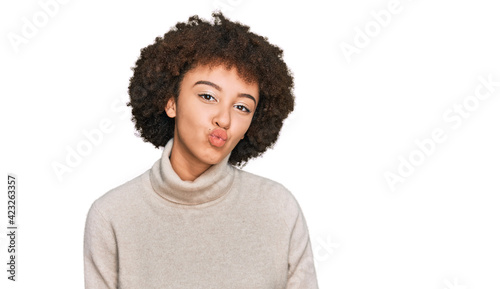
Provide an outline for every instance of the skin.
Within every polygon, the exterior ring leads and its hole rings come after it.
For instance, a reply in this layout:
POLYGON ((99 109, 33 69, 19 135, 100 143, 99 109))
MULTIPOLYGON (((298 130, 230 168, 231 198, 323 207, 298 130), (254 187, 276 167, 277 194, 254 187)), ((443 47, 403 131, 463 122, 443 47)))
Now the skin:
POLYGON ((258 103, 259 92, 257 83, 248 83, 239 77, 236 68, 228 69, 222 65, 211 68, 207 66, 198 66, 187 72, 180 84, 180 91, 177 103, 172 96, 164 107, 168 116, 175 119, 175 124, 173 144, 170 160, 174 170, 182 180, 193 181, 211 166, 220 162, 229 154, 244 136, 249 127, 258 103), (214 129, 221 129, 226 132, 227 138, 224 144, 219 148, 210 142, 210 136, 214 129))

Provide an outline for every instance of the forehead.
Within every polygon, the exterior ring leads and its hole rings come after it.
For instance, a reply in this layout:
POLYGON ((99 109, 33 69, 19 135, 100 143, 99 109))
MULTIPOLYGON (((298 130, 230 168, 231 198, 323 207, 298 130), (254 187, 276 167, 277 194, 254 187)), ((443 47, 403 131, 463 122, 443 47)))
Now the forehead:
POLYGON ((239 77, 246 82, 250 83, 254 82, 258 84, 260 82, 258 76, 257 72, 253 66, 248 64, 243 63, 239 63, 238 60, 227 60, 216 57, 213 59, 200 59, 194 62, 188 70, 187 72, 191 72, 200 69, 204 69, 208 68, 212 69, 224 68, 231 71, 232 70, 236 71, 239 77))
POLYGON ((242 77, 235 66, 229 68, 224 65, 198 65, 187 72, 184 76, 181 86, 188 87, 195 85, 196 82, 203 81, 209 81, 217 85, 223 90, 245 90, 239 92, 251 93, 254 95, 258 95, 258 83, 254 81, 249 81, 242 77))

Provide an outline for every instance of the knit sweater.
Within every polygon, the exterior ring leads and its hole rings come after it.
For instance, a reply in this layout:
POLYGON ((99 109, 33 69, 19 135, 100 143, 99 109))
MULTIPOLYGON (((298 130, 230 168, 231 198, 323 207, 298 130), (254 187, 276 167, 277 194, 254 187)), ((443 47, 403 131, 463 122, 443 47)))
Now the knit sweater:
POLYGON ((126 289, 181 288, 201 288, 206 289, 243 288, 282 288, 291 289, 318 288, 310 240, 305 219, 296 200, 288 190, 277 182, 240 170, 228 164, 229 155, 221 162, 212 166, 194 181, 182 181, 172 168, 169 158, 172 147, 172 139, 165 147, 161 158, 147 171, 126 183, 111 190, 95 201, 88 212, 84 240, 84 259, 85 289, 116 288, 126 289))

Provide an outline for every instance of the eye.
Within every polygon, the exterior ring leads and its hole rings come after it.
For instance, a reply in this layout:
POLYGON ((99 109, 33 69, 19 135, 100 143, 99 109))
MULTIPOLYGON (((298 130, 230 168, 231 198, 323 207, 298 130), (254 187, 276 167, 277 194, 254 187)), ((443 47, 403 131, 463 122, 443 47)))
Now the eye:
POLYGON ((206 101, 213 102, 213 101, 217 101, 212 95, 205 93, 201 93, 203 94, 198 94, 199 96, 200 97, 206 101))
POLYGON ((251 112, 246 106, 242 105, 235 105, 234 107, 237 109, 242 111, 246 113, 250 113, 251 112))

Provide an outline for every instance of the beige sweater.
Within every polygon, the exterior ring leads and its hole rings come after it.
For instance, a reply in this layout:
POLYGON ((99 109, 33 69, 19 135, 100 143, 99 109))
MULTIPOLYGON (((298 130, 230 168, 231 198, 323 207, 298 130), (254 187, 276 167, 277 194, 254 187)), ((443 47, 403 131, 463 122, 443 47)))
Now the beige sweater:
POLYGON ((84 244, 85 289, 111 288, 134 289, 173 288, 194 289, 255 288, 318 288, 310 240, 306 223, 298 203, 291 193, 280 184, 235 168, 227 163, 229 156, 220 163, 213 166, 194 181, 182 181, 172 169, 169 159, 172 146, 172 140, 166 146, 160 159, 146 172, 107 193, 94 202, 89 211, 86 223, 84 244))

